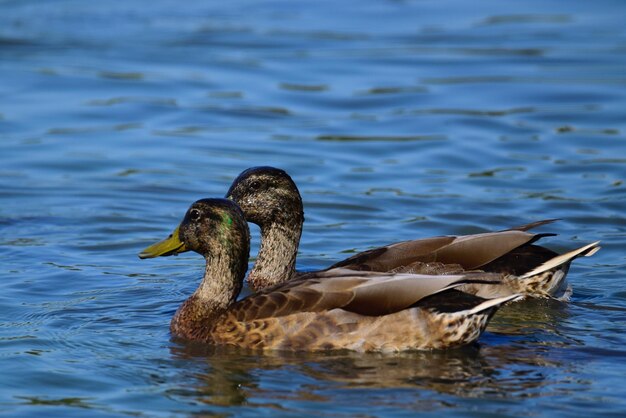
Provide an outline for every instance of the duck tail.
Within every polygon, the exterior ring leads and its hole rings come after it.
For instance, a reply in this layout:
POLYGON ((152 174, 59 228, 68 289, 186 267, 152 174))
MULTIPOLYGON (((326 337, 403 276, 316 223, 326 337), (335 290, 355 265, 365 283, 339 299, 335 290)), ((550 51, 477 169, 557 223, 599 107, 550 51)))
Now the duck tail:
POLYGON ((570 262, 578 257, 585 256, 591 256, 601 249, 599 245, 600 241, 597 241, 590 244, 557 256, 547 261, 536 268, 518 277, 524 279, 550 270, 562 265, 570 262))
POLYGON ((524 296, 520 294, 515 294, 507 296, 491 299, 489 299, 483 302, 471 309, 467 311, 467 315, 472 315, 477 314, 489 309, 494 308, 498 308, 502 305, 508 302, 521 300, 524 296))

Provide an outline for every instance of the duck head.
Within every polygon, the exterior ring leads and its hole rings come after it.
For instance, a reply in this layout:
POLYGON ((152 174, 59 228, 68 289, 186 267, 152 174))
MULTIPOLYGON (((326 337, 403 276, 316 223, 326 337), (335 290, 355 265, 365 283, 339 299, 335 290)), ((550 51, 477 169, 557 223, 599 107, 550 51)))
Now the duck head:
POLYGON ((242 212, 236 203, 230 200, 218 198, 216 199, 204 199, 194 202, 187 211, 181 223, 167 238, 144 249, 138 256, 143 259, 164 256, 175 255, 188 251, 193 251, 202 255, 207 259, 226 256, 235 264, 242 264, 233 268, 246 270, 249 251, 249 231, 242 212))
POLYGON ((241 173, 233 182, 225 197, 237 203, 241 208, 247 221, 251 222, 263 227, 278 223, 291 223, 295 221, 302 223, 304 220, 302 200, 298 189, 291 177, 283 170, 267 166, 249 168, 241 173))

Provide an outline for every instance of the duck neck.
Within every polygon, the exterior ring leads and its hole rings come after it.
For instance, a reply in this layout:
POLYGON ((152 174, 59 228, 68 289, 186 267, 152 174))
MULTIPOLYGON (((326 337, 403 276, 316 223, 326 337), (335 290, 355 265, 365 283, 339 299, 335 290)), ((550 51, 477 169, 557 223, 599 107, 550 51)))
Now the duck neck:
POLYGON ((204 277, 200 285, 194 294, 199 302, 205 306, 210 306, 213 311, 220 312, 226 310, 236 299, 241 289, 245 271, 242 272, 236 268, 236 260, 232 260, 224 254, 218 254, 207 259, 204 277))
POLYGON ((171 322, 171 330, 172 334, 189 339, 202 340, 208 338, 213 320, 227 310, 235 301, 241 289, 247 266, 247 255, 237 255, 226 248, 216 254, 206 257, 206 265, 204 277, 197 290, 179 308, 171 322))
POLYGON ((295 275, 296 258, 303 225, 303 216, 294 215, 294 217, 283 222, 275 222, 269 225, 261 225, 261 246, 255 263, 248 277, 248 282, 251 288, 256 291, 281 283, 290 279, 295 275))

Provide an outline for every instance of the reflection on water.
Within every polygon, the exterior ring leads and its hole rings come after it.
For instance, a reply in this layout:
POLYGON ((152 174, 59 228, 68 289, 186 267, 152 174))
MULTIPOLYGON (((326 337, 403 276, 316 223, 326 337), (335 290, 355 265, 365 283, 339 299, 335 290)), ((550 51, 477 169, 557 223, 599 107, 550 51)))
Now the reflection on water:
MULTIPOLYGON (((548 377, 551 369, 560 369, 563 374, 576 373, 576 366, 549 358, 550 354, 538 349, 530 341, 519 339, 510 341, 503 345, 479 345, 443 352, 412 352, 393 355, 341 353, 325 354, 275 354, 258 355, 227 349, 216 350, 190 345, 175 346, 171 351, 175 357, 188 360, 195 359, 204 364, 204 371, 194 374, 193 391, 178 395, 192 397, 195 401, 206 404, 230 406, 263 403, 271 399, 285 399, 326 403, 332 403, 347 390, 366 389, 395 389, 412 390, 416 395, 420 391, 428 391, 467 398, 492 398, 519 399, 542 396, 542 388, 559 383, 548 377), (287 387, 282 383, 272 383, 285 378, 289 383, 287 387)), ((371 400, 363 399, 365 405, 371 400)), ((581 390, 578 386, 571 390, 581 390)))
POLYGON ((546 333, 558 335, 560 326, 570 317, 568 303, 557 300, 547 299, 525 299, 523 302, 510 304, 510 306, 503 308, 489 325, 490 330, 511 335, 520 334, 531 334, 534 332, 529 330, 536 329, 546 333))

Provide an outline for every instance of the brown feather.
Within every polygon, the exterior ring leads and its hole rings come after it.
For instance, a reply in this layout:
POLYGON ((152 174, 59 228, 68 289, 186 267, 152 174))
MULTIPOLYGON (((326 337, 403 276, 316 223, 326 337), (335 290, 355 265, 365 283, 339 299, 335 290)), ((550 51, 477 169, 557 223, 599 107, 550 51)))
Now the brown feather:
POLYGON ((515 230, 522 231, 526 231, 545 225, 561 220, 557 218, 554 219, 550 219, 537 221, 530 223, 517 226, 506 229, 505 231, 515 230))
POLYGON ((485 265, 481 266, 481 270, 492 272, 501 272, 510 275, 519 276, 535 268, 550 259, 558 255, 557 253, 544 247, 533 245, 526 245, 515 249, 507 253, 485 265))
MULTIPOLYGON (((362 351, 373 351, 394 352, 412 349, 441 349, 459 346, 475 341, 480 335, 499 306, 503 303, 516 298, 515 296, 489 301, 473 296, 451 290, 446 292, 456 292, 449 297, 462 302, 460 308, 455 309, 450 306, 441 306, 433 299, 410 309, 405 309, 385 316, 363 316, 340 308, 316 313, 308 312, 296 312, 286 316, 260 319, 242 323, 230 311, 218 318, 207 339, 208 342, 237 346, 252 349, 303 351, 321 351, 343 349, 362 351)), ((441 301, 446 300, 449 295, 441 295, 441 301)))
POLYGON ((313 279, 296 279, 281 285, 260 292, 233 305, 230 310, 239 321, 250 321, 274 317, 287 316, 297 312, 320 312, 339 308, 362 315, 375 316, 384 315, 399 311, 413 305, 423 298, 449 288, 462 285, 470 282, 488 285, 489 281, 499 280, 499 275, 480 273, 460 275, 436 276, 355 272, 348 270, 335 269, 323 272, 325 280, 313 279))
POLYGON ((357 270, 378 271, 389 271, 415 263, 436 263, 460 265, 464 270, 474 270, 533 240, 536 235, 516 230, 505 231, 456 237, 452 236, 428 238, 424 239, 400 242, 358 254, 346 260, 335 264, 330 268, 341 267, 357 270))

